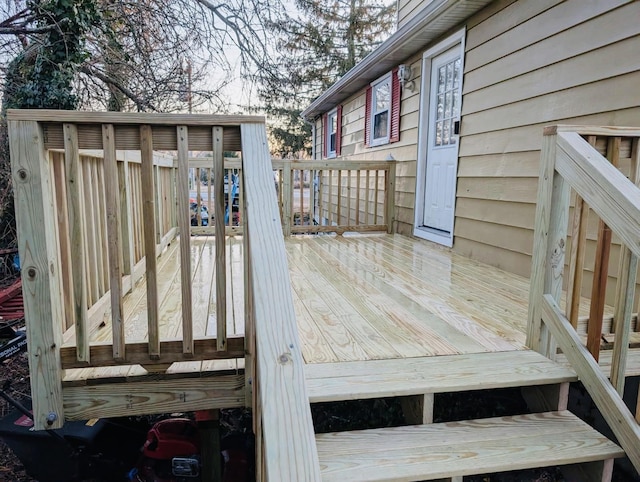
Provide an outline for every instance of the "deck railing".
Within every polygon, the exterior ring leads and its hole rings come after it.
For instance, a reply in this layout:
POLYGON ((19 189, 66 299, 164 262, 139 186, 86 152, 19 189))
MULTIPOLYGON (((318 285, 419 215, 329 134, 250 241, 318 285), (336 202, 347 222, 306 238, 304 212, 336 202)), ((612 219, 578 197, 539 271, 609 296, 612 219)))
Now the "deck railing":
MULTIPOLYGON (((213 400, 198 386, 175 382, 144 387, 145 397, 132 398, 129 382, 102 386, 109 408, 96 404, 94 396, 86 391, 67 389, 62 383, 66 369, 141 365, 161 376, 173 362, 244 357, 244 336, 227 337, 225 321, 217 322, 217 335, 194 335, 192 308, 190 236, 181 236, 180 255, 181 310, 174 310, 162 300, 157 257, 178 233, 190 233, 188 163, 189 151, 210 152, 215 160, 214 169, 223 170, 223 148, 231 151, 240 149, 240 122, 255 122, 263 119, 251 117, 40 111, 8 111, 9 132, 29 348, 35 429, 60 427, 66 419, 83 419, 120 414, 142 414, 164 411, 208 409, 245 401, 213 400), (146 327, 136 326, 136 334, 126 333, 123 297, 143 275, 146 288, 146 327), (97 324, 110 332, 104 341, 89 341, 97 324), (177 151, 178 164, 157 155, 158 151, 177 151), (121 151, 136 151, 138 158, 125 157, 121 151), (175 324, 178 335, 167 332, 167 326, 175 324)), ((216 320, 226 320, 225 237, 216 237, 216 320)), ((221 199, 214 207, 217 220, 222 221, 223 204, 221 199)))
MULTIPOLYGON (((335 160, 323 161, 272 159, 273 176, 284 236, 297 234, 392 231, 394 218, 395 161, 355 161, 335 160)), ((191 234, 210 235, 215 234, 215 227, 211 225, 213 199, 215 195, 212 160, 208 158, 192 158, 189 162, 194 182, 190 192, 195 206, 191 234), (206 211, 209 223, 199 216, 206 211)), ((226 158, 224 165, 224 221, 226 235, 242 234, 241 212, 243 195, 242 166, 241 159, 226 158)))
POLYGON ((395 161, 328 160, 324 161, 292 160, 280 159, 273 162, 284 235, 305 234, 324 232, 334 232, 340 234, 347 232, 383 231, 392 232, 394 219, 395 161))
POLYGON ((556 357, 557 345, 572 365, 635 467, 640 471, 640 412, 636 410, 635 417, 622 399, 625 385, 626 362, 630 348, 630 337, 634 335, 634 300, 638 286, 636 280, 640 250, 640 150, 639 146, 640 128, 565 126, 545 128, 543 141, 536 216, 527 344, 552 359, 556 357), (586 344, 578 332, 579 322, 578 313, 587 238, 587 222, 589 209, 599 217, 590 309, 586 344), (603 332, 603 318, 609 272, 616 272, 608 265, 613 234, 619 239, 620 251, 611 327, 606 327, 606 337, 613 333, 613 348, 610 374, 603 373, 598 363, 603 332), (559 307, 563 284, 563 274, 568 271, 566 310, 559 307), (565 262, 568 226, 571 233, 571 245, 567 268, 565 262), (572 188, 574 192, 573 217, 569 218, 572 188))

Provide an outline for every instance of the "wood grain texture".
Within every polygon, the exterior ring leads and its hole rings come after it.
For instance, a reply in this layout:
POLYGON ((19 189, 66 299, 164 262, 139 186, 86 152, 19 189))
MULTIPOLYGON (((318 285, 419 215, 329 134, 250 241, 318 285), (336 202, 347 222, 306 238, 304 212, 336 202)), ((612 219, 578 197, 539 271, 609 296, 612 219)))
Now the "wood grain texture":
POLYGON ((260 242, 250 243, 252 290, 254 297, 258 386, 266 468, 268 480, 276 481, 321 480, 310 409, 304 378, 304 364, 296 325, 283 238, 277 205, 273 196, 273 180, 266 134, 264 125, 252 124, 243 124, 241 128, 243 148, 243 170, 245 178, 247 221, 249 232, 254 236, 259 236, 260 242))
MULTIPOLYGON (((216 292, 217 344, 218 350, 223 351, 226 349, 226 316, 227 310, 226 287, 225 224, 224 173, 224 149, 222 132, 224 131, 221 126, 212 127, 213 145, 213 168, 215 199, 215 211, 216 281, 216 292)), ((231 220, 232 216, 232 208, 230 202, 229 207, 229 214, 231 220)))
MULTIPOLYGON (((633 313, 633 308, 638 269, 638 256, 633 253, 624 245, 619 258, 618 280, 616 290, 616 295, 614 319, 615 323, 614 330, 616 337, 614 344, 613 363, 611 369, 611 382, 622 397, 624 393, 625 379, 628 351, 629 338, 633 313)), ((631 158, 630 181, 640 188, 640 137, 633 138, 631 158)))
POLYGON ((635 255, 640 255, 640 190, 635 186, 616 168, 608 162, 602 162, 603 157, 576 133, 558 133, 558 157, 557 170, 585 200, 591 207, 613 230, 635 255))
POLYGON ((508 352, 480 353, 431 357, 421 357, 392 360, 378 360, 307 364, 305 369, 310 401, 314 403, 332 401, 414 395, 428 393, 442 393, 512 387, 542 385, 574 381, 577 379, 574 371, 567 367, 553 362, 535 351, 512 351, 508 352))
POLYGON ((158 380, 153 381, 105 384, 81 387, 66 387, 63 392, 66 415, 69 420, 81 420, 117 416, 130 416, 160 413, 193 411, 217 408, 231 408, 244 406, 244 377, 240 375, 228 375, 219 377, 174 379, 166 381, 158 380))
POLYGON ((544 295, 541 308, 544 320, 555 337, 567 358, 587 389, 593 400, 612 430, 636 469, 640 469, 640 427, 622 399, 611 384, 589 352, 582 344, 578 336, 560 310, 552 296, 544 295))
MULTIPOLYGON (((62 339, 63 315, 60 293, 62 284, 58 249, 55 230, 53 190, 48 161, 44 148, 42 129, 33 121, 8 121, 13 186, 14 190, 19 251, 23 276, 22 282, 28 342, 29 365, 31 376, 31 392, 33 399, 33 415, 35 429, 60 428, 65 418, 61 385, 62 375, 59 354, 62 339)), ((77 358, 74 348, 72 357, 77 358)))
POLYGON ((85 219, 82 207, 82 190, 80 158, 78 148, 77 130, 74 124, 65 124, 65 165, 67 185, 67 201, 69 221, 69 233, 71 249, 73 254, 71 261, 72 285, 71 295, 73 300, 73 309, 69 314, 75 327, 78 361, 89 361, 89 331, 87 311, 87 290, 85 256, 86 249, 83 237, 85 229, 85 219))
POLYGON ((107 224, 108 253, 109 257, 109 273, 111 305, 113 356, 117 361, 125 358, 125 345, 122 278, 122 247, 120 197, 117 162, 115 144, 115 133, 112 124, 103 124, 104 166, 107 224))
POLYGON ((144 221, 143 225, 144 239, 145 265, 147 295, 148 349, 149 358, 154 360, 159 358, 160 343, 158 321, 158 299, 157 278, 156 245, 155 237, 157 220, 155 214, 155 197, 153 155, 153 142, 150 125, 140 125, 141 156, 142 162, 141 166, 142 188, 142 209, 144 221))
POLYGON ((193 353, 193 337, 191 267, 190 226, 189 173, 188 154, 189 150, 188 141, 188 127, 180 124, 177 128, 178 146, 178 167, 176 193, 177 197, 177 219, 180 236, 180 259, 181 281, 181 302, 183 349, 185 354, 193 353))
MULTIPOLYGON (((228 337, 228 349, 224 352, 219 352, 212 346, 215 342, 215 338, 194 338, 194 351, 192 356, 183 354, 182 340, 163 340, 160 345, 162 352, 156 362, 160 364, 190 361, 242 358, 244 351, 244 337, 240 336, 228 337)), ((101 342, 91 344, 91 366, 98 367, 106 367, 122 365, 145 364, 149 362, 146 342, 133 342, 127 344, 126 359, 119 361, 114 360, 112 354, 112 345, 108 342, 101 342)), ((80 363, 76 361, 73 347, 65 347, 60 350, 61 366, 65 369, 87 367, 87 363, 80 363)))
POLYGON ((569 412, 563 411, 519 416, 381 429, 323 434, 317 436, 323 481, 411 481, 539 467, 543 465, 557 465, 602 460, 623 455, 622 450, 569 412))

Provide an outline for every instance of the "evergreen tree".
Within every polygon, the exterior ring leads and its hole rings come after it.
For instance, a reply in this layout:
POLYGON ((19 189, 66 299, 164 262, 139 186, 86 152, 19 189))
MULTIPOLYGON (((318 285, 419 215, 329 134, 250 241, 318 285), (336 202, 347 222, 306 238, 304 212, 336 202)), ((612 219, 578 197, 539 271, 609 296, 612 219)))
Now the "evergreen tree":
MULTIPOLYGON (((283 154, 294 153, 304 150, 309 151, 310 126, 304 123, 299 113, 317 96, 353 67, 392 33, 395 26, 395 2, 387 0, 335 0, 331 2, 320 0, 296 0, 297 13, 284 15, 282 19, 272 24, 272 29, 278 40, 278 52, 275 58, 275 64, 279 65, 278 75, 271 75, 262 79, 262 86, 259 90, 259 96, 268 115, 275 120, 271 131, 283 154)), ((269 69, 270 74, 276 69, 269 69)))

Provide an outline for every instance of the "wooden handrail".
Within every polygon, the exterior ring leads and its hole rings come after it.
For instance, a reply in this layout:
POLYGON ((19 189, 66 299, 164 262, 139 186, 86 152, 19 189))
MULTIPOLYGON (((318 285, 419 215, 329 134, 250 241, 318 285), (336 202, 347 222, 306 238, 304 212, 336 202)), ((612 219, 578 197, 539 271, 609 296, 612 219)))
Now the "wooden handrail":
POLYGON ((569 360, 636 468, 640 470, 640 430, 633 415, 627 408, 621 397, 624 392, 626 363, 628 351, 640 245, 640 177, 638 173, 640 161, 638 149, 640 128, 554 126, 545 129, 539 180, 531 280, 527 344, 550 358, 556 357, 556 342, 569 360), (612 231, 621 239, 622 245, 613 320, 615 335, 610 382, 598 366, 606 288, 609 269, 608 255, 612 231), (583 345, 577 331, 583 257, 586 240, 584 232, 589 208, 600 217, 600 225, 592 291, 587 346, 583 345), (562 287, 571 188, 576 192, 569 274, 566 315, 558 308, 562 287), (631 138, 631 181, 617 167, 623 137, 628 147, 631 138), (607 136, 606 149, 595 137, 607 136))
POLYGON ((249 289, 251 312, 255 337, 256 375, 253 381, 253 388, 257 396, 253 410, 256 426, 258 469, 265 468, 266 481, 321 481, 320 470, 304 374, 304 364, 297 328, 283 236, 276 199, 273 195, 274 183, 264 125, 242 124, 241 131, 243 154, 243 171, 246 201, 245 232, 248 239, 249 259, 249 281, 245 284, 249 289), (261 242, 252 242, 254 236, 261 242))

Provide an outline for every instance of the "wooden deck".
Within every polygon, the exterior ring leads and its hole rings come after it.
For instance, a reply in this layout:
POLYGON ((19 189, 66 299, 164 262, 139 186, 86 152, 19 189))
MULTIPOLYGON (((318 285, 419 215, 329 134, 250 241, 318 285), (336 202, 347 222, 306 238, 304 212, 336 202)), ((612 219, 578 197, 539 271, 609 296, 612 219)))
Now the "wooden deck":
MULTIPOLYGON (((459 255, 431 243, 398 235, 376 234, 361 234, 348 236, 317 235, 286 237, 286 243, 294 302, 304 360, 308 364, 458 355, 525 350, 528 280, 459 255)), ((191 238, 194 337, 216 335, 215 237, 196 236, 191 238)), ((174 339, 180 336, 181 297, 179 237, 167 247, 158 260, 158 289, 160 304, 160 335, 162 340, 174 339)), ((226 241, 227 257, 227 332, 230 337, 244 335, 243 266, 243 246, 241 237, 228 237, 226 241)), ((124 299, 125 330, 127 342, 145 342, 147 338, 146 287, 144 277, 124 299)), ((105 378, 134 377, 144 375, 146 370, 138 365, 65 370, 65 385, 80 383, 88 378, 105 378)), ((244 359, 174 363, 167 373, 235 371, 244 367, 244 359)), ((110 313, 106 312, 103 321, 91 336, 91 342, 111 342, 110 313)), ((73 330, 67 334, 65 346, 73 346, 73 330)), ((637 365, 634 356, 630 370, 637 365)))

